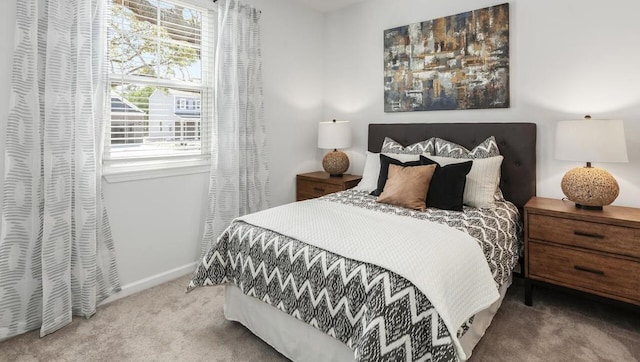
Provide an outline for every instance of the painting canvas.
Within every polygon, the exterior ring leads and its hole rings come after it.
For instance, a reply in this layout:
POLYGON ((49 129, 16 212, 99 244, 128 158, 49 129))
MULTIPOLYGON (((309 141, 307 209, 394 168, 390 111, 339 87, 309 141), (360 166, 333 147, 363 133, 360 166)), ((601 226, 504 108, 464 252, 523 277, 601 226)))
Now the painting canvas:
POLYGON ((389 112, 508 108, 510 104, 509 89, 509 4, 499 5, 390 29, 384 31, 384 110, 389 112))

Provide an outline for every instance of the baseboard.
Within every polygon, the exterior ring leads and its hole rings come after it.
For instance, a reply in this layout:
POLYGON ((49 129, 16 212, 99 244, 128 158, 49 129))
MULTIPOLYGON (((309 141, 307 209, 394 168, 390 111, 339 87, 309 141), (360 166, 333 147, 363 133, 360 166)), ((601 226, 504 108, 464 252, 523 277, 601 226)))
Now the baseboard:
POLYGON ((148 277, 132 283, 127 284, 122 287, 121 291, 111 296, 99 304, 104 305, 114 301, 161 284, 191 273, 196 269, 197 262, 194 262, 148 277))

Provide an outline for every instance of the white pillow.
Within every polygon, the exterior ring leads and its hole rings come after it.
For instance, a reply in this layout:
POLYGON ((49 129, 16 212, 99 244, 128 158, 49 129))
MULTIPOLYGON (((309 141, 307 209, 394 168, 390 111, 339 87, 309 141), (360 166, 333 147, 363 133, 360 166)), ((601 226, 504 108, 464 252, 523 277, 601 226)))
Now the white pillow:
POLYGON ((379 153, 374 153, 367 151, 365 163, 362 178, 359 184, 353 189, 359 191, 365 191, 369 193, 377 188, 377 183, 380 167, 380 158, 379 153))
MULTIPOLYGON (((463 198, 463 203, 469 206, 480 208, 490 208, 494 207, 494 197, 500 181, 501 164, 503 160, 503 155, 494 157, 479 159, 472 159, 473 163, 470 171, 466 177, 466 183, 463 198)), ((469 159, 465 159, 434 156, 427 156, 442 166, 469 161, 469 159)))
MULTIPOLYGON (((374 153, 367 151, 367 156, 365 162, 362 178, 359 184, 353 189, 359 191, 364 191, 369 193, 377 189, 378 178, 380 171, 380 153, 374 153)), ((419 154, 406 154, 384 153, 384 155, 398 160, 402 162, 418 161, 420 156, 419 154)))

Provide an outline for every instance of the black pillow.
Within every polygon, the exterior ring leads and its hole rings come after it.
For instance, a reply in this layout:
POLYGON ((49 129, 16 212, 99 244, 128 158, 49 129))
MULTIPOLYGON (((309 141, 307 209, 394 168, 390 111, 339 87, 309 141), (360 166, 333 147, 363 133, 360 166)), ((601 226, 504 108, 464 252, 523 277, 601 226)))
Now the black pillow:
POLYGON ((377 185, 377 189, 371 192, 370 195, 379 196, 382 192, 386 183, 388 177, 388 173, 389 165, 392 164, 404 167, 417 166, 426 165, 419 161, 402 162, 396 159, 380 154, 380 169, 378 181, 377 185))
MULTIPOLYGON (((428 192, 426 202, 426 207, 433 207, 445 210, 463 211, 463 200, 464 190, 466 183, 466 175, 470 172, 473 162, 471 161, 442 166, 438 165, 432 178, 428 192)), ((420 156, 420 161, 423 165, 436 164, 438 163, 424 156, 420 156)))

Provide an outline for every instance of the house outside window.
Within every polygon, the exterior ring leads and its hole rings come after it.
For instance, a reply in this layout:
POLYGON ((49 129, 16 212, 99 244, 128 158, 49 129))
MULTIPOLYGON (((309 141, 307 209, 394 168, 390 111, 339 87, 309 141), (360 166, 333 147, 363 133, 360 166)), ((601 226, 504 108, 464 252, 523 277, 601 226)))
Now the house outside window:
POLYGON ((108 51, 110 67, 109 81, 112 97, 107 141, 105 145, 105 166, 109 166, 142 161, 178 161, 182 159, 207 159, 207 132, 209 126, 206 120, 210 119, 212 100, 211 80, 206 71, 212 60, 208 44, 212 37, 210 28, 213 23, 214 9, 201 7, 204 2, 195 4, 195 0, 119 0, 110 2, 108 29, 108 51))
POLYGON ((178 101, 178 109, 183 110, 187 108, 187 100, 184 98, 179 98, 178 101))
POLYGON ((201 112, 193 107, 189 109, 188 104, 195 104, 196 100, 200 100, 200 94, 195 92, 172 90, 156 90, 149 98, 149 137, 156 139, 170 139, 182 142, 189 141, 200 141, 200 126, 201 112), (177 104, 177 108, 168 108, 163 106, 167 104, 177 104), (167 128, 170 124, 171 129, 167 128))

